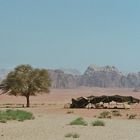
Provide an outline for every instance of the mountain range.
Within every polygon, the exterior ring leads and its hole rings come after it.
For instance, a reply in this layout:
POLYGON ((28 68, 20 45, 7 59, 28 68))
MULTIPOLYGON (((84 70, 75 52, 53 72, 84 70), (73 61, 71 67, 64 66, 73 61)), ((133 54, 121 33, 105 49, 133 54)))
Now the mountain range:
MULTIPOLYGON (((99 67, 94 65, 90 65, 83 74, 79 74, 81 73, 77 70, 73 69, 55 69, 57 70, 48 69, 49 74, 52 81, 52 88, 76 88, 81 86, 92 87, 115 88, 113 87, 126 88, 140 88, 140 72, 136 73, 131 73, 125 74, 121 72, 114 66, 107 66, 99 67)), ((4 78, 9 71, 9 70, 4 69, 0 69, 0 80, 4 78)))
POLYGON ((115 87, 124 88, 133 88, 140 87, 140 72, 136 73, 131 73, 125 74, 119 71, 116 67, 112 66, 108 66, 100 67, 94 65, 90 65, 83 74, 79 75, 65 73, 65 71, 61 70, 49 70, 49 73, 52 80, 52 87, 55 88, 76 88, 81 86, 94 87, 102 87, 107 88, 111 87, 111 88, 115 87))

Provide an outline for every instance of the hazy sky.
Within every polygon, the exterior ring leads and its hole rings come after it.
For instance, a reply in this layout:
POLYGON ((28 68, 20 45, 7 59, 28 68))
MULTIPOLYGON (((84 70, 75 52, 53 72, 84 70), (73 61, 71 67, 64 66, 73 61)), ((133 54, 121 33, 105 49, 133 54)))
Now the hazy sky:
POLYGON ((83 72, 89 64, 95 64, 100 66, 109 65, 113 65, 117 67, 122 71, 131 71, 135 72, 140 71, 140 0, 0 0, 0 68, 12 68, 20 64, 30 64, 35 67, 54 68, 75 68, 83 72))

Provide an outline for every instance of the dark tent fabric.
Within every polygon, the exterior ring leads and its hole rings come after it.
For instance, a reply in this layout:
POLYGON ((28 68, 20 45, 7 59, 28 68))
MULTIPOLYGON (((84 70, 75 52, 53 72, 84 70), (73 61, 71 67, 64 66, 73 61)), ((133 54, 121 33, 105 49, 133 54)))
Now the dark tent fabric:
POLYGON ((76 99, 72 99, 72 103, 70 107, 73 108, 85 108, 89 103, 96 106, 96 104, 99 104, 100 102, 105 103, 109 103, 113 101, 117 103, 122 103, 126 102, 130 104, 137 103, 139 103, 140 101, 140 100, 131 96, 122 96, 118 95, 108 96, 104 95, 102 96, 89 96, 85 98, 86 97, 80 97, 76 99))

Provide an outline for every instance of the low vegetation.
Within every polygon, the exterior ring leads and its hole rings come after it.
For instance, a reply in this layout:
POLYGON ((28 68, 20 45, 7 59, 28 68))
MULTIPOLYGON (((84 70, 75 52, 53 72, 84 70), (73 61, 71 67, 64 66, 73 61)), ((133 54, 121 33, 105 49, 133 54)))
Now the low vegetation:
POLYGON ((138 114, 130 114, 129 116, 128 114, 128 119, 135 119, 137 115, 138 114))
POLYGON ((99 117, 97 118, 111 118, 111 115, 109 111, 104 111, 102 112, 101 112, 99 117))
POLYGON ((113 116, 122 116, 120 112, 120 111, 117 110, 113 110, 112 113, 113 116))
POLYGON ((81 136, 79 134, 75 133, 73 134, 73 138, 79 138, 81 136))
POLYGON ((92 126, 105 126, 105 123, 101 120, 97 120, 93 122, 92 121, 92 126))
POLYGON ((73 110, 69 110, 68 109, 67 114, 71 114, 75 112, 73 110))
POLYGON ((71 133, 69 133, 64 136, 67 138, 69 138, 73 136, 73 134, 71 133))
POLYGON ((76 119, 71 122, 70 121, 70 125, 78 125, 87 126, 87 122, 82 118, 80 117, 76 119))
POLYGON ((10 120, 15 120, 22 121, 27 120, 34 119, 34 117, 32 113, 20 110, 13 110, 9 109, 5 111, 0 111, 0 121, 1 123, 5 123, 10 120))
POLYGON ((112 116, 117 117, 118 117, 122 116, 119 110, 114 110, 110 111, 105 111, 101 112, 99 116, 97 117, 100 118, 112 118, 112 116))
POLYGON ((75 133, 69 133, 64 136, 67 138, 71 138, 69 137, 75 138, 79 138, 81 136, 79 134, 75 133))

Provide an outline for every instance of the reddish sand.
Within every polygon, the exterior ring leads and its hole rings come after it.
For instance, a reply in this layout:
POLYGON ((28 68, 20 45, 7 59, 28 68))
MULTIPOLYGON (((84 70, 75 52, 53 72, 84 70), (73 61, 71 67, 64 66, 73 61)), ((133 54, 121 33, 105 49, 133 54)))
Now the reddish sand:
MULTIPOLYGON (((112 119, 102 119, 105 123, 105 127, 95 127, 91 126, 91 122, 97 119, 101 112, 106 110, 100 109, 64 109, 64 103, 71 103, 71 98, 76 98, 80 96, 99 95, 113 95, 117 94, 122 95, 131 95, 135 97, 140 98, 140 92, 133 92, 132 89, 115 89, 93 88, 88 88, 82 87, 78 89, 53 89, 50 94, 44 94, 36 96, 30 98, 31 104, 32 107, 28 108, 20 108, 23 110, 29 111, 33 113, 36 119, 23 122, 11 121, 0 125, 0 140, 45 140, 45 139, 50 140, 67 140, 68 138, 65 137, 66 134, 73 133, 79 134, 79 140, 86 140, 84 139, 93 140, 133 140, 139 140, 140 138, 139 131, 140 133, 140 125, 139 121, 140 117, 140 105, 138 104, 133 105, 129 110, 122 109, 118 111, 120 111, 121 117, 112 117, 112 119), (82 117, 88 122, 88 126, 72 126, 68 124, 77 117, 82 117), (137 114, 136 119, 132 120, 128 120, 128 114, 137 114)), ((4 95, 0 95, 0 103, 1 109, 6 109, 1 107, 7 104, 25 104, 26 102, 25 97, 19 97, 4 95)), ((108 111, 111 111, 111 109, 107 109, 108 111)), ((69 138, 70 140, 74 138, 69 138)))
MULTIPOLYGON (((27 109, 30 110, 35 113, 43 114, 47 112, 47 113, 52 114, 65 114, 71 109, 64 109, 64 104, 69 103, 71 103, 71 98, 76 98, 82 96, 88 96, 92 95, 96 96, 103 95, 126 95, 126 96, 130 95, 132 96, 140 99, 140 92, 133 92, 133 89, 124 89, 118 88, 114 89, 102 88, 92 88, 80 87, 82 88, 74 89, 52 89, 50 93, 48 94, 43 94, 35 96, 30 97, 31 104, 32 108, 27 109)), ((24 104, 26 103, 26 101, 25 97, 17 96, 18 97, 5 95, 0 95, 0 105, 11 103, 24 104)), ((81 116, 92 117, 97 115, 104 110, 100 109, 72 109, 73 114, 79 115, 81 116)), ((129 110, 122 110, 120 111, 124 114, 131 113, 140 114, 140 105, 136 104, 130 107, 132 108, 129 110)))

